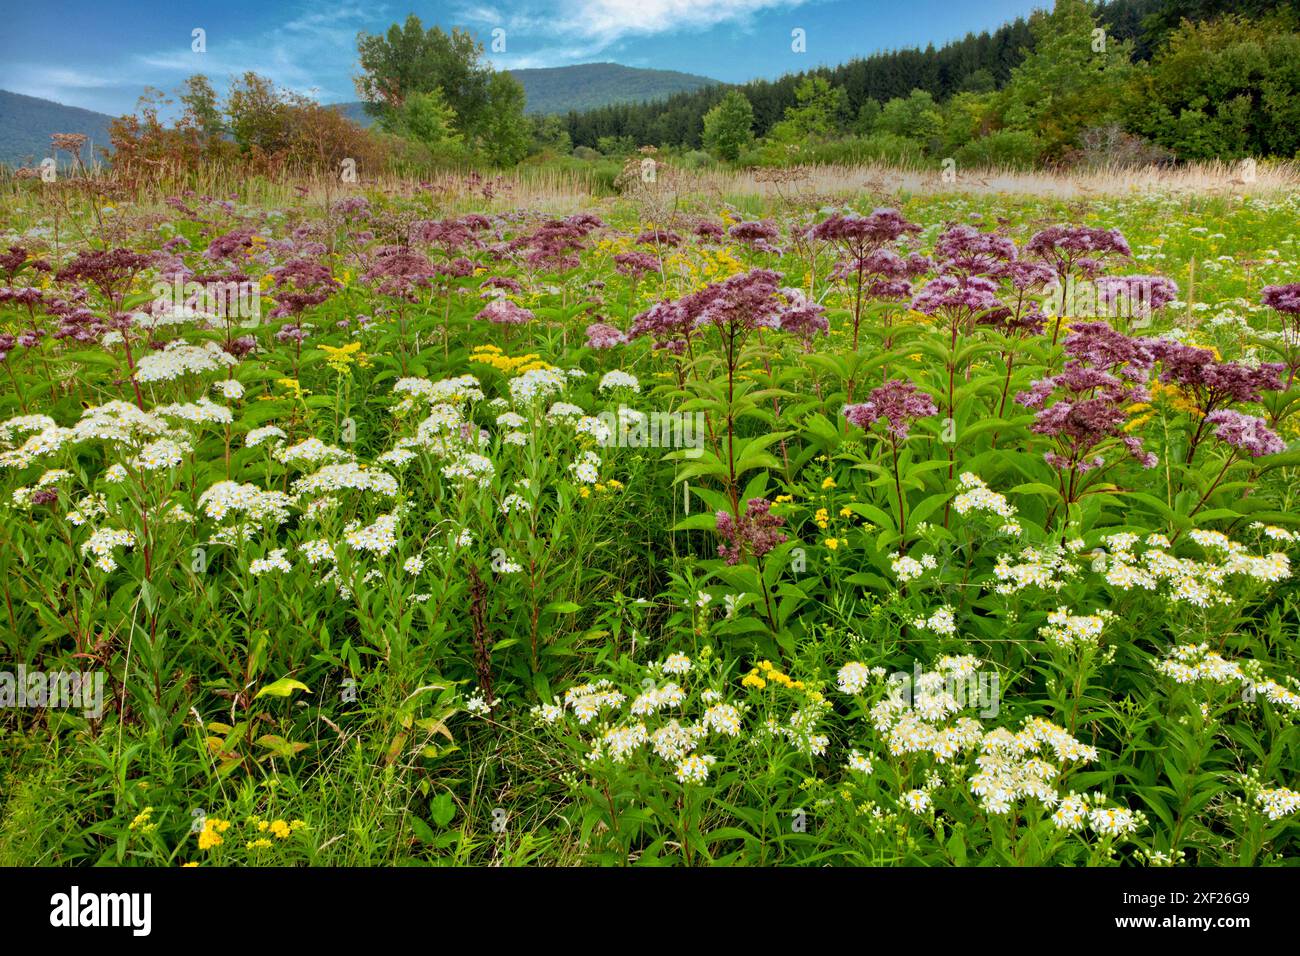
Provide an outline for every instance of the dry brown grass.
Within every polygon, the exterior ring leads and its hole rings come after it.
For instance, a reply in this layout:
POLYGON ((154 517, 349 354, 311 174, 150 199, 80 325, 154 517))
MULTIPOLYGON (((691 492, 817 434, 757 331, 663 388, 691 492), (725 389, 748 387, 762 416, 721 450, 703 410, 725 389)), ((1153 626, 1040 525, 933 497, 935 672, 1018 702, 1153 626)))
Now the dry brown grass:
MULTIPOLYGON (((957 169, 955 179, 946 182, 938 168, 822 165, 775 170, 690 170, 676 167, 669 158, 665 177, 677 202, 711 205, 720 201, 761 203, 782 198, 817 203, 954 193, 1015 195, 1064 199, 1101 199, 1147 193, 1198 195, 1273 195, 1300 192, 1300 165, 1295 162, 1258 163, 1252 173, 1242 165, 1217 162, 1189 164, 1181 167, 1107 168, 1082 171, 1019 171, 1004 169, 957 169)), ((186 190, 217 196, 237 194, 242 202, 279 206, 304 201, 323 204, 357 191, 407 197, 421 193, 436 197, 435 206, 449 214, 471 210, 521 208, 561 214, 604 204, 613 199, 592 170, 542 166, 523 166, 492 177, 498 186, 491 198, 465 188, 465 173, 456 171, 405 177, 389 174, 366 178, 356 185, 345 185, 321 175, 291 174, 273 178, 241 175, 233 169, 213 168, 200 173, 129 185, 119 196, 146 207, 186 190)), ((36 182, 0 184, 0 197, 7 189, 40 187, 36 182)), ((107 170, 95 170, 91 178, 113 179, 107 170)))

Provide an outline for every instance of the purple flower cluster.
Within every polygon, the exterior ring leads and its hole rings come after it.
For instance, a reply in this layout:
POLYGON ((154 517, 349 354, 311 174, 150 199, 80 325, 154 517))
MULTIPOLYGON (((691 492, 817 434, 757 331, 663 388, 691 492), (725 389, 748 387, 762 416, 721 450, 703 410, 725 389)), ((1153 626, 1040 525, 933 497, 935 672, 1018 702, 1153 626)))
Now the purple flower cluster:
POLYGON ((718 554, 730 565, 737 565, 746 551, 758 560, 787 540, 787 536, 779 530, 785 523, 784 519, 771 513, 771 502, 763 498, 748 499, 745 512, 738 520, 725 510, 716 512, 717 531, 726 541, 718 546, 718 554))
POLYGON ((1176 283, 1166 277, 1153 275, 1106 276, 1097 280, 1098 295, 1102 302, 1110 306, 1123 306, 1123 314, 1145 318, 1149 317, 1154 311, 1177 299, 1178 289, 1176 283))
POLYGON ((1103 259, 1112 256, 1131 258, 1133 252, 1119 230, 1069 225, 1058 225, 1036 232, 1025 248, 1029 256, 1048 262, 1061 279, 1076 271, 1087 278, 1093 278, 1100 272, 1103 259))
POLYGON ((254 230, 250 229, 238 229, 217 237, 209 243, 205 256, 212 261, 242 257, 253 245, 254 230))
POLYGON ((1160 338, 1151 344, 1151 351, 1161 362, 1160 382, 1178 386, 1190 394, 1202 414, 1207 415, 1228 404, 1260 401, 1262 391, 1278 391, 1284 387, 1280 376, 1286 367, 1279 363, 1263 363, 1256 367, 1237 362, 1222 362, 1217 360, 1213 351, 1160 338))
POLYGON ((907 220, 896 209, 877 209, 867 216, 836 213, 814 227, 810 233, 812 238, 837 244, 846 249, 853 258, 864 258, 869 249, 878 248, 907 234, 921 232, 921 227, 907 220))
POLYGON ((666 246, 672 248, 679 246, 683 241, 681 236, 673 231, 660 228, 656 228, 643 231, 637 235, 634 241, 636 244, 647 245, 666 246))
POLYGON ((996 233, 985 233, 967 225, 959 224, 948 229, 936 241, 934 256, 940 263, 939 272, 945 275, 996 275, 1008 263, 1016 259, 1016 248, 1012 240, 996 233))
POLYGON ((1253 458, 1280 453, 1286 450, 1286 443, 1270 429, 1262 418, 1246 415, 1234 410, 1222 409, 1211 413, 1205 419, 1206 423, 1215 426, 1215 436, 1233 447, 1248 452, 1253 458))
POLYGON ((588 325, 585 332, 588 347, 599 350, 609 349, 626 343, 628 339, 622 331, 615 327, 605 323, 597 322, 588 325))
POLYGON ((997 295, 998 287, 994 281, 983 276, 946 274, 930 280, 912 300, 911 308, 929 315, 942 314, 955 323, 968 319, 976 314, 1001 307, 1001 302, 997 295))
POLYGON ((789 304, 778 316, 779 328, 783 331, 798 336, 809 346, 817 334, 829 334, 829 322, 825 316, 825 307, 807 298, 801 289, 793 288, 781 288, 779 293, 784 296, 789 304))
POLYGON ((871 391, 866 401, 860 404, 846 406, 843 410, 844 417, 852 424, 865 430, 881 419, 887 420, 886 432, 895 440, 900 441, 908 437, 911 424, 920 419, 935 415, 938 409, 929 395, 919 390, 915 384, 905 380, 891 379, 871 391))
POLYGON ((479 312, 477 318, 501 325, 524 325, 533 320, 534 315, 530 310, 523 308, 506 298, 499 298, 492 301, 479 312))
POLYGON ((417 289, 429 288, 438 272, 428 258, 421 254, 402 247, 388 247, 375 256, 363 277, 365 281, 376 283, 376 290, 381 294, 415 301, 417 289))
POLYGON ((556 271, 567 271, 578 267, 580 263, 577 253, 582 249, 587 238, 592 232, 604 225, 603 221, 591 214, 579 214, 561 219, 547 221, 533 232, 514 239, 507 245, 510 250, 525 251, 527 264, 534 269, 544 268, 556 271))
POLYGON ((1265 287, 1262 291, 1262 304, 1283 313, 1292 314, 1300 314, 1300 282, 1286 285, 1272 285, 1265 287))
POLYGON ((781 276, 768 269, 755 269, 748 272, 735 275, 719 283, 715 283, 685 297, 680 301, 689 314, 694 315, 694 326, 698 328, 711 325, 727 335, 743 330, 780 327, 781 304, 776 297, 780 287, 781 276))
POLYGON ((667 300, 657 303, 634 317, 627 334, 629 338, 651 336, 653 348, 679 353, 685 349, 691 331, 694 327, 694 319, 681 302, 667 300))
POLYGON ((927 272, 933 265, 929 258, 917 253, 910 253, 906 259, 887 247, 870 251, 863 259, 844 258, 838 261, 830 274, 834 279, 851 279, 860 275, 864 283, 866 294, 876 299, 902 300, 912 297, 912 286, 910 280, 927 272))
POLYGON ((614 261, 617 271, 630 277, 639 277, 647 274, 659 272, 661 267, 659 258, 651 253, 638 251, 615 254, 614 261))
POLYGON ((271 272, 274 279, 276 306, 269 315, 274 318, 300 314, 308 307, 321 304, 340 287, 340 283, 333 278, 328 268, 322 264, 304 259, 294 259, 271 272))
POLYGON ((732 239, 750 246, 757 250, 767 252, 780 252, 775 243, 779 236, 779 232, 777 228, 772 222, 765 220, 736 223, 728 230, 728 234, 732 239))
POLYGON ((58 281, 70 281, 87 283, 97 288, 104 297, 116 305, 136 276, 151 265, 152 257, 123 248, 104 251, 82 251, 67 265, 56 273, 58 281))

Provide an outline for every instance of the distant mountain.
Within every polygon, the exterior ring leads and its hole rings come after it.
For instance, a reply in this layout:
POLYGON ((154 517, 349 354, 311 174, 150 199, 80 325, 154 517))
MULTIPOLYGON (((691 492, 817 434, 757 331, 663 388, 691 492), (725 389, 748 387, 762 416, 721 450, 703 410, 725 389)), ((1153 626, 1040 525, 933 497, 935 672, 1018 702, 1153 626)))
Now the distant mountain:
MULTIPOLYGON (((82 153, 82 161, 89 163, 100 156, 99 148, 109 145, 108 125, 114 117, 93 111, 67 106, 48 100, 0 90, 0 162, 11 167, 39 163, 41 159, 52 155, 50 136, 55 133, 84 133, 89 140, 82 153)), ((67 161, 65 155, 60 157, 60 162, 67 161)))
MULTIPOLYGON (((721 82, 707 77, 667 70, 632 68, 613 63, 594 63, 563 67, 508 70, 523 86, 526 94, 526 112, 532 114, 565 113, 571 110, 580 111, 618 103, 637 103, 661 100, 675 93, 694 91, 721 82)), ((333 105, 344 115, 364 126, 369 126, 374 119, 366 114, 362 102, 347 102, 333 105)))
MULTIPOLYGON (((525 87, 527 112, 537 114, 586 110, 618 103, 637 103, 661 100, 675 93, 700 89, 720 82, 707 77, 666 70, 632 68, 613 63, 591 63, 572 66, 509 71, 525 87)), ((108 127, 112 116, 39 98, 0 90, 0 162, 11 167, 37 163, 50 154, 50 136, 55 133, 84 133, 90 138, 81 158, 88 163, 100 156, 99 148, 109 145, 108 127)), ((333 105, 336 110, 365 127, 374 122, 358 101, 333 105)))

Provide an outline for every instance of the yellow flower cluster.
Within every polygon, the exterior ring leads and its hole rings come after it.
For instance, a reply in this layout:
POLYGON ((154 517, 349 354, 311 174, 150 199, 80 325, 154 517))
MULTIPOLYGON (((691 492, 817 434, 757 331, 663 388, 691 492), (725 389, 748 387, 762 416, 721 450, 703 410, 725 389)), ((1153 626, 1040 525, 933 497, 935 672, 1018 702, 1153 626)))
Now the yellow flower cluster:
POLYGON ((1131 417, 1123 427, 1124 431, 1131 432, 1141 428, 1155 415, 1155 405, 1163 402, 1176 411, 1196 417, 1200 417, 1202 413, 1194 401, 1178 386, 1162 384, 1158 380, 1152 382, 1149 389, 1151 399, 1150 403, 1139 403, 1129 406, 1127 410, 1131 417))
POLYGON ((198 836, 198 845, 200 850, 207 850, 220 846, 223 842, 222 834, 228 831, 231 825, 229 821, 211 817, 205 817, 203 827, 198 836))
POLYGON ((153 812, 153 806, 146 806, 133 820, 129 826, 129 830, 145 833, 152 832, 157 829, 157 824, 151 821, 151 816, 153 812))
POLYGON ((512 375, 520 375, 530 371, 553 368, 550 364, 544 361, 535 353, 530 353, 517 357, 509 357, 498 346, 487 344, 475 347, 468 360, 472 362, 488 365, 504 373, 512 375))
POLYGON ((369 357, 361 349, 361 342, 355 341, 339 347, 324 345, 319 346, 320 350, 327 355, 327 363, 337 374, 349 374, 351 366, 354 361, 360 369, 370 367, 369 357))
POLYGON ((780 670, 769 660, 762 660, 741 680, 742 686, 763 690, 770 683, 782 686, 788 689, 803 691, 806 685, 801 681, 794 680, 780 670))
MULTIPOLYGON (((255 825, 258 831, 262 833, 270 832, 274 836, 282 840, 287 840, 293 833, 307 827, 305 821, 298 819, 287 821, 280 819, 269 821, 254 816, 249 818, 249 823, 255 825)), ((267 840, 266 845, 272 845, 267 840)))
POLYGON ((294 398, 301 399, 305 395, 311 393, 303 389, 300 383, 297 379, 289 378, 282 378, 277 380, 277 384, 284 388, 291 393, 294 398))

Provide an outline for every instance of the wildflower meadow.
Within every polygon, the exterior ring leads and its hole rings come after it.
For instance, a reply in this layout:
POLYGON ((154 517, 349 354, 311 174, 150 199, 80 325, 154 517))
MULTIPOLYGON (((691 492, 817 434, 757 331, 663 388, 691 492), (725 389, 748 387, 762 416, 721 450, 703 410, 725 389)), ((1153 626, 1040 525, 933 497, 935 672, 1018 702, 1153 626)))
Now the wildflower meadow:
POLYGON ((846 197, 671 195, 670 168, 635 190, 561 213, 485 192, 477 179, 388 191, 356 185, 262 200, 189 192, 136 201, 22 185, 0 204, 0 622, 1 862, 11 865, 265 865, 1204 866, 1294 864, 1300 854, 1296 551, 1300 416, 1300 202, 1295 194, 1134 192, 1086 199, 943 192, 846 197))

